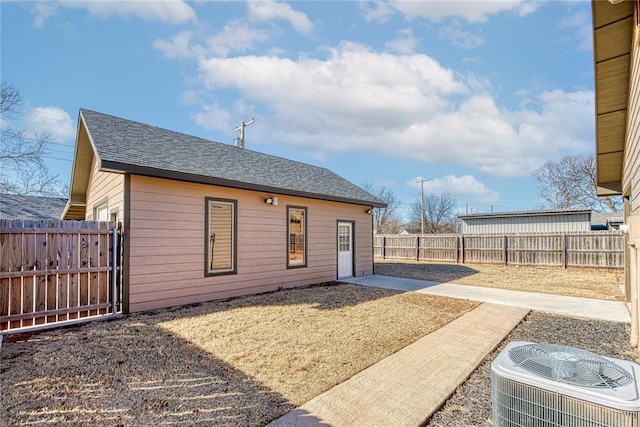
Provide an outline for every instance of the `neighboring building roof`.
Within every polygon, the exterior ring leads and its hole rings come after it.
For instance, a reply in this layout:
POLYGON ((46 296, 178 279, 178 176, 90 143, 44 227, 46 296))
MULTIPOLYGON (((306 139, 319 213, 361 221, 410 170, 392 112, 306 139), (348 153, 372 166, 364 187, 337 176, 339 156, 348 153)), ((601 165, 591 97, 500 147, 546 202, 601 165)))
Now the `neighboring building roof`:
POLYGON ((55 219, 59 221, 68 199, 62 198, 45 197, 22 195, 16 195, 4 193, 0 193, 0 219, 31 219, 35 220, 42 219, 55 219))
POLYGON ((520 216, 539 216, 562 215, 570 215, 587 214, 591 213, 591 209, 566 209, 562 210, 554 209, 544 209, 542 210, 516 211, 504 212, 478 213, 472 214, 458 215, 459 219, 489 218, 496 218, 520 216))
POLYGON ((609 224, 620 224, 624 222, 623 214, 616 212, 592 212, 591 217, 591 222, 592 228, 597 229, 607 229, 609 224))
POLYGON ((253 190, 380 207, 386 207, 385 203, 349 181, 324 168, 273 156, 140 123, 85 109, 80 109, 80 120, 84 123, 101 170, 127 173, 253 190))

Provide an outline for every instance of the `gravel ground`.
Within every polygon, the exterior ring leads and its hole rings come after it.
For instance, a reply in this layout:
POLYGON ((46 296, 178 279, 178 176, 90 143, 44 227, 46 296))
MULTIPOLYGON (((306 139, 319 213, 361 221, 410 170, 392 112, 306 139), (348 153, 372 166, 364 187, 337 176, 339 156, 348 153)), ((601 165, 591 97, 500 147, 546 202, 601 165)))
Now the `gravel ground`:
POLYGON ((492 353, 487 358, 465 383, 461 385, 441 409, 432 416, 426 426, 430 427, 475 426, 492 426, 491 391, 491 363, 509 341, 524 341, 565 345, 580 348, 601 355, 626 360, 635 361, 635 351, 629 343, 627 325, 623 323, 578 319, 536 312, 532 312, 517 326, 503 343, 492 353))

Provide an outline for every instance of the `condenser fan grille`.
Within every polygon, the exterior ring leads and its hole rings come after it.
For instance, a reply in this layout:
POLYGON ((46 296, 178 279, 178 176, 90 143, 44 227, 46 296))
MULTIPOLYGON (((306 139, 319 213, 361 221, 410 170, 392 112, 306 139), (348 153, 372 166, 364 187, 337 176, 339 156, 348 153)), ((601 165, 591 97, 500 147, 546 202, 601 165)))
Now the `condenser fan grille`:
POLYGON ((550 344, 528 344, 512 348, 509 352, 509 358, 516 364, 528 372, 557 382, 593 388, 616 388, 630 384, 633 380, 632 374, 622 367, 596 354, 575 348, 550 344))

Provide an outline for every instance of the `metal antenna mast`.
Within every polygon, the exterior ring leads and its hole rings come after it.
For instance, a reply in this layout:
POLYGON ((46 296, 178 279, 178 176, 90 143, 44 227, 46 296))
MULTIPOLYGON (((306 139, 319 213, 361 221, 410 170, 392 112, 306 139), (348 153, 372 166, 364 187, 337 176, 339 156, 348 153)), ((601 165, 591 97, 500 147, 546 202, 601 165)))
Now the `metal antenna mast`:
POLYGON ((253 118, 248 122, 241 121, 241 122, 240 126, 236 127, 235 130, 240 132, 239 133, 239 138, 237 135, 234 139, 234 144, 235 146, 239 146, 244 149, 245 145, 245 127, 255 122, 255 118, 253 118))

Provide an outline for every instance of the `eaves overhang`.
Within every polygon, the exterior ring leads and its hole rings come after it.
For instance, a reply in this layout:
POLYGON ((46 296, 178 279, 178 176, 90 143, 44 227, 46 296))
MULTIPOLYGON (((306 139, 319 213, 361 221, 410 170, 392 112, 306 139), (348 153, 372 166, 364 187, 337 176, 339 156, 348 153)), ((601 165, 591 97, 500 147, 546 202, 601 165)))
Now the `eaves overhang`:
POLYGON ((623 168, 630 82, 630 69, 634 27, 634 6, 636 2, 630 1, 616 2, 592 0, 592 8, 596 125, 596 177, 597 195, 601 196, 618 195, 622 193, 623 168))
POLYGON ((92 161, 95 155, 95 150, 81 112, 78 117, 78 122, 74 155, 71 177, 69 188, 69 195, 67 205, 64 210, 62 215, 62 219, 67 220, 84 220, 86 213, 86 197, 91 171, 91 167, 92 161))

